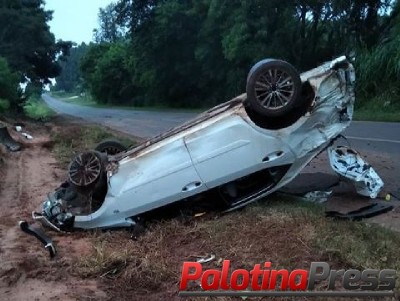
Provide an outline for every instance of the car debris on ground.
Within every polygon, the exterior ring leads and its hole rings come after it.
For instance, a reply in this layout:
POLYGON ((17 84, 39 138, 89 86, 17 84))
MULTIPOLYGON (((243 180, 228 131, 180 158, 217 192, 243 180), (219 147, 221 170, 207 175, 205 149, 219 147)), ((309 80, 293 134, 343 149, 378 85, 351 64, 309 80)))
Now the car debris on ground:
POLYGON ((52 241, 41 229, 37 228, 35 228, 31 225, 30 225, 25 221, 21 221, 20 220, 19 225, 22 231, 37 238, 43 245, 45 249, 49 251, 50 258, 54 258, 56 254, 56 249, 52 241))
POLYGON ((31 140, 34 138, 31 135, 25 132, 22 132, 23 128, 24 125, 19 123, 14 125, 15 127, 16 132, 20 133, 22 136, 29 140, 31 140))
POLYGON ((356 189, 359 194, 373 199, 377 197, 379 192, 381 191, 384 185, 383 181, 371 166, 354 150, 348 147, 342 146, 333 148, 333 147, 328 148, 329 159, 332 169, 343 178, 354 183, 356 189))
POLYGON ((202 264, 210 262, 214 260, 215 260, 216 256, 213 254, 211 254, 207 256, 192 256, 198 258, 196 261, 197 263, 201 263, 202 264))
POLYGON ((6 126, 0 124, 0 143, 4 145, 8 150, 12 152, 16 152, 21 150, 21 144, 14 140, 11 136, 6 126))
POLYGON ((332 191, 311 191, 307 193, 306 193, 303 198, 306 201, 314 203, 323 203, 327 202, 332 193, 332 191))
POLYGON ((356 220, 354 221, 360 220, 366 218, 373 217, 377 215, 391 211, 394 207, 391 205, 385 204, 373 203, 366 206, 360 208, 356 210, 354 210, 344 213, 337 211, 326 211, 325 214, 328 217, 330 217, 343 220, 356 220))

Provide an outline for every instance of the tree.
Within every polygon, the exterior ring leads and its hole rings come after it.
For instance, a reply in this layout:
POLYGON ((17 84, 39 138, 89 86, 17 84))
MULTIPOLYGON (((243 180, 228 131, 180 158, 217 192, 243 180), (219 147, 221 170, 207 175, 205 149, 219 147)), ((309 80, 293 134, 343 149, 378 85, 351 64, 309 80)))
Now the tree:
MULTIPOLYGON (((161 104, 172 106, 210 106, 226 100, 245 90, 247 73, 254 63, 263 58, 277 58, 289 61, 301 72, 333 58, 345 54, 357 54, 357 62, 367 61, 376 69, 368 69, 368 75, 374 70, 384 70, 393 77, 398 75, 397 58, 398 32, 394 29, 399 21, 395 16, 397 9, 390 10, 397 1, 391 0, 291 0, 287 1, 275 0, 234 1, 222 0, 120 0, 101 11, 99 43, 84 61, 85 79, 94 95, 99 95, 102 101, 122 101, 121 94, 123 88, 124 102, 128 99, 131 103, 148 105, 161 104), (114 84, 109 69, 118 74, 119 82, 114 84), (118 36, 118 28, 126 28, 123 38, 118 36)), ((373 76, 360 76, 358 87, 366 91, 377 91, 373 76)))
POLYGON ((117 5, 114 3, 110 3, 106 8, 100 8, 98 16, 99 22, 99 28, 94 29, 94 39, 97 43, 106 42, 116 42, 122 39, 125 35, 126 31, 126 27, 118 22, 120 16, 116 8, 117 5))
POLYGON ((384 20, 385 27, 378 43, 370 49, 367 48, 359 49, 356 62, 356 69, 358 78, 357 82, 359 95, 362 99, 372 99, 371 103, 374 103, 380 110, 385 103, 391 103, 400 108, 400 88, 398 83, 400 80, 400 15, 400 2, 393 9, 392 15, 384 20))
POLYGON ((16 101, 20 96, 20 90, 18 85, 19 81, 18 73, 12 72, 5 58, 0 57, 0 100, 5 101, 12 105, 16 105, 16 101))
POLYGON ((71 48, 69 56, 65 58, 66 59, 59 62, 62 69, 61 73, 56 79, 56 84, 55 89, 59 90, 63 90, 67 92, 81 92, 83 88, 83 82, 82 75, 80 71, 80 63, 82 58, 86 53, 88 49, 88 45, 82 43, 81 45, 77 46, 71 48))
POLYGON ((128 28, 131 38, 134 38, 135 33, 141 29, 147 22, 153 18, 155 9, 162 3, 167 0, 118 0, 115 6, 115 11, 117 15, 117 21, 119 25, 128 28))
POLYGON ((44 10, 44 0, 0 0, 0 55, 6 58, 12 70, 19 72, 23 81, 29 79, 32 84, 41 86, 42 84, 49 83, 49 78, 53 78, 60 74, 61 69, 57 61, 60 54, 64 55, 68 53, 71 43, 62 41, 55 42, 54 36, 50 31, 47 22, 51 20, 52 12, 44 10))
POLYGON ((126 103, 131 99, 134 94, 135 90, 131 74, 127 67, 128 63, 127 62, 129 50, 127 44, 121 42, 112 44, 108 43, 90 45, 87 54, 81 59, 81 68, 82 74, 89 88, 98 101, 102 103, 126 103))

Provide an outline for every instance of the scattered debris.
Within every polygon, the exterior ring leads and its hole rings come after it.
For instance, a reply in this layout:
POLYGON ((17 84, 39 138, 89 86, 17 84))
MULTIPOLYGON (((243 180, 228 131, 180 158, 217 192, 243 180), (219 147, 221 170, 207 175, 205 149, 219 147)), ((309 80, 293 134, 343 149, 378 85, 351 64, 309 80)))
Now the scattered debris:
POLYGON ((329 174, 327 173, 318 172, 314 173, 303 173, 295 179, 290 183, 277 192, 285 196, 293 197, 301 201, 306 201, 316 203, 325 203, 333 193, 332 189, 340 184, 340 178, 336 175, 329 174))
POLYGON ((192 257, 196 257, 199 259, 195 262, 199 263, 204 264, 202 263, 207 263, 212 261, 215 260, 216 256, 213 254, 209 254, 211 255, 203 257, 199 256, 194 256, 192 257))
POLYGON ((31 140, 34 138, 31 135, 25 132, 22 132, 23 126, 23 124, 15 124, 15 128, 16 132, 20 133, 22 136, 29 140, 31 140))
POLYGON ((337 219, 346 220, 360 220, 364 218, 367 218, 375 216, 392 210, 393 206, 385 204, 383 204, 373 203, 373 204, 360 208, 356 210, 345 213, 342 213, 338 211, 326 211, 325 213, 327 217, 332 217, 337 219))
POLYGON ((306 201, 316 203, 322 203, 326 202, 331 195, 332 193, 332 191, 311 191, 304 195, 303 198, 306 201))
POLYGON ((44 246, 49 252, 50 258, 51 258, 55 257, 56 253, 56 249, 52 241, 49 237, 44 234, 44 232, 37 228, 34 228, 25 221, 21 221, 20 220, 19 225, 22 231, 37 238, 44 246))
POLYGON ((354 150, 345 146, 340 146, 336 147, 332 147, 328 149, 330 164, 334 171, 343 178, 353 182, 358 194, 369 197, 373 199, 377 197, 378 194, 384 186, 384 184, 380 177, 370 165, 362 159, 360 155, 354 150))
POLYGON ((20 134, 26 138, 26 139, 31 140, 34 138, 30 135, 24 132, 20 134))
POLYGON ((14 140, 10 135, 6 126, 0 126, 0 143, 4 144, 7 148, 9 150, 13 152, 20 151, 21 149, 21 144, 14 140))

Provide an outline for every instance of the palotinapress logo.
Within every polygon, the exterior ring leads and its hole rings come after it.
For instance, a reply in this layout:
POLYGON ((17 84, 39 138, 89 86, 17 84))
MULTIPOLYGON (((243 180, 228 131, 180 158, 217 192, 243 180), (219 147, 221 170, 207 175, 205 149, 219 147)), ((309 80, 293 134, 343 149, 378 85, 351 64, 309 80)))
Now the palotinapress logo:
POLYGON ((362 271, 355 269, 341 270, 332 270, 327 262, 311 262, 309 270, 297 269, 290 271, 286 269, 275 270, 271 268, 271 262, 254 265, 253 270, 238 269, 230 272, 230 260, 224 260, 221 270, 215 269, 204 270, 201 264, 197 262, 184 262, 181 276, 179 297, 227 296, 236 296, 259 297, 263 296, 278 297, 300 297, 311 296, 334 297, 393 297, 396 278, 396 271, 392 269, 366 269, 362 271), (194 281, 200 282, 201 290, 188 290, 189 284, 194 281), (315 289, 317 284, 322 284, 317 291, 315 289))

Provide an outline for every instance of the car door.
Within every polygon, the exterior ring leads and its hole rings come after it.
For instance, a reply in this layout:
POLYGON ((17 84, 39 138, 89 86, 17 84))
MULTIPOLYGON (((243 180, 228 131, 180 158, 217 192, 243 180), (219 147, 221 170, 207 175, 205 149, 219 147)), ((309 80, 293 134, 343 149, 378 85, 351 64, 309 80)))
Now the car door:
POLYGON ((142 154, 136 157, 130 158, 126 158, 120 161, 118 172, 110 178, 110 185, 108 197, 118 198, 115 210, 122 211, 132 211, 132 215, 163 206, 201 192, 207 189, 203 184, 193 164, 190 156, 182 138, 164 141, 150 148, 142 154))
POLYGON ((256 132, 238 115, 233 115, 206 126, 199 130, 185 137, 185 143, 188 149, 195 167, 200 177, 207 186, 211 188, 230 181, 230 180, 244 176, 261 168, 261 156, 259 143, 254 140, 256 132))

